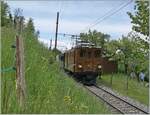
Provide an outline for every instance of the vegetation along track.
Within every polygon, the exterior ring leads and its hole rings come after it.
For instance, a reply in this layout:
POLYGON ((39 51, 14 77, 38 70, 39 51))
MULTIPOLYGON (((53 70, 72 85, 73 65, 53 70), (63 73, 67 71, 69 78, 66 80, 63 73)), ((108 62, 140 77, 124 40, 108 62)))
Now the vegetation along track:
POLYGON ((137 107, 117 96, 111 93, 100 87, 95 85, 96 86, 85 86, 87 89, 95 95, 103 100, 111 106, 119 111, 120 113, 125 114, 148 114, 148 112, 143 110, 142 109, 137 107))

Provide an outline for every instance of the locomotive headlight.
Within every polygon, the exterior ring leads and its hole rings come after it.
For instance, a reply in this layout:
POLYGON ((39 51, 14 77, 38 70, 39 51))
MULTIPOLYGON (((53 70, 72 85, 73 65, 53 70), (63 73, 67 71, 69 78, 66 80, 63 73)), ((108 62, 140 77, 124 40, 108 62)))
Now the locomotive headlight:
POLYGON ((98 65, 98 69, 101 69, 103 67, 100 65, 98 65))
POLYGON ((82 65, 78 65, 78 68, 82 68, 82 65))

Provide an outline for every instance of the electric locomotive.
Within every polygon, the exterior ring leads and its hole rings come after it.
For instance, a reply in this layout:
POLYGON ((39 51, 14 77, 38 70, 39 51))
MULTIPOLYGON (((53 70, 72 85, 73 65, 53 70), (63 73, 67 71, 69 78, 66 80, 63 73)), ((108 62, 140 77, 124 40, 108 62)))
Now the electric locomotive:
POLYGON ((94 45, 87 42, 82 43, 82 42, 75 47, 69 50, 64 53, 64 69, 67 71, 71 72, 75 77, 76 78, 81 81, 85 84, 88 85, 92 85, 96 83, 96 79, 99 75, 100 77, 102 73, 109 73, 116 72, 117 65, 115 61, 110 61, 105 57, 102 56, 102 49, 98 47, 94 46, 94 45))

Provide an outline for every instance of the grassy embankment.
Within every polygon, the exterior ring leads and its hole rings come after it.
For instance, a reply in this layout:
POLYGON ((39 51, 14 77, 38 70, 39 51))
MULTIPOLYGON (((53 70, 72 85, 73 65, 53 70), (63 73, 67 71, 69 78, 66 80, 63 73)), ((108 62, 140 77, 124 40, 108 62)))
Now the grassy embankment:
POLYGON ((146 87, 140 83, 135 79, 130 79, 129 77, 128 82, 128 91, 127 88, 127 76, 122 74, 113 74, 112 82, 112 86, 111 83, 111 75, 103 75, 101 80, 98 80, 98 84, 104 84, 104 85, 109 87, 113 89, 126 96, 128 96, 146 105, 150 104, 149 103, 149 89, 150 88, 146 87))
MULTIPOLYGON (((13 71, 2 73, 1 82, 1 90, 2 88, 1 97, 1 107, 2 113, 58 113, 111 113, 106 109, 105 105, 100 102, 94 97, 90 95, 89 95, 87 91, 81 88, 77 87, 75 82, 71 79, 65 76, 59 66, 58 63, 54 62, 53 64, 49 64, 49 57, 53 58, 53 54, 49 51, 41 44, 35 39, 31 36, 32 37, 24 35, 25 59, 25 74, 27 95, 26 104, 24 110, 20 109, 17 103, 15 83, 15 71, 13 71)), ((6 68, 12 66, 13 64, 15 49, 12 49, 11 46, 15 41, 15 34, 13 29, 2 28, 2 68, 6 68)))

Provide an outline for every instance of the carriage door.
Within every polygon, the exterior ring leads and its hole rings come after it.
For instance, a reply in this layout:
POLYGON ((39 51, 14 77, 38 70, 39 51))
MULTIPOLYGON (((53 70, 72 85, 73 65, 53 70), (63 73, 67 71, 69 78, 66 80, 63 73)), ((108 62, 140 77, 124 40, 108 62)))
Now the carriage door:
POLYGON ((86 51, 86 60, 85 58, 86 70, 89 71, 93 71, 93 62, 92 53, 92 49, 91 48, 87 48, 86 51))

